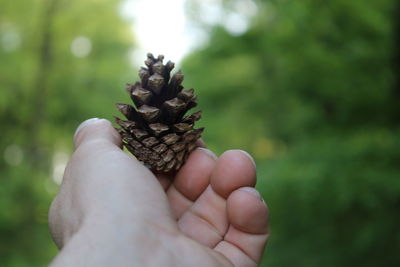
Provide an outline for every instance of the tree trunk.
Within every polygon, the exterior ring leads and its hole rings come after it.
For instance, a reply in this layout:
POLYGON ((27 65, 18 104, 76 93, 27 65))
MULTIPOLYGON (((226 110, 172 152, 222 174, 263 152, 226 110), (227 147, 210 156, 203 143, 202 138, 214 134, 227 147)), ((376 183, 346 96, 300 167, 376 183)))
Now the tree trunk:
POLYGON ((394 104, 395 112, 394 117, 395 115, 395 122, 398 123, 400 116, 400 2, 396 0, 395 8, 393 16, 393 37, 394 41, 393 50, 394 55, 393 56, 393 68, 394 82, 393 86, 394 98, 395 103, 394 104))
POLYGON ((44 152, 46 150, 40 140, 40 131, 43 125, 45 118, 47 99, 49 88, 48 81, 49 83, 49 75, 53 60, 53 35, 52 28, 59 0, 48 0, 44 2, 41 28, 40 28, 37 71, 30 97, 27 103, 31 103, 30 116, 28 122, 27 129, 30 134, 29 148, 30 158, 34 166, 42 165, 45 157, 46 156, 44 152))

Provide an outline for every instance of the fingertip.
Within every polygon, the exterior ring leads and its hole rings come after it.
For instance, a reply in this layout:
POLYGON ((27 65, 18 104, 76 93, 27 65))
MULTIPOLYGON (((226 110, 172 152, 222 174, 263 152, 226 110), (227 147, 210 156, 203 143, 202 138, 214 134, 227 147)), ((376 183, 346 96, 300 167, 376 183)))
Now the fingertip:
POLYGON ((247 176, 251 176, 255 186, 256 178, 256 165, 254 160, 250 154, 243 150, 233 149, 225 152, 220 156, 220 159, 227 162, 230 162, 232 166, 236 169, 241 171, 242 172, 246 172, 247 176))
POLYGON ((260 193, 256 189, 252 187, 242 187, 232 193, 228 198, 227 205, 228 215, 232 224, 235 228, 247 233, 256 234, 266 234, 268 231, 268 214, 269 216, 268 208, 260 193))
POLYGON ((178 172, 174 181, 174 184, 177 190, 191 200, 195 200, 206 188, 209 184, 210 177, 213 169, 216 163, 217 156, 211 151, 207 149, 203 148, 196 148, 190 155, 186 163, 182 167, 180 171, 178 172))
POLYGON ((219 158, 215 169, 212 174, 211 180, 211 184, 214 190, 219 194, 224 197, 228 197, 230 193, 241 187, 251 186, 249 187, 255 186, 256 182, 256 171, 254 162, 249 154, 245 153, 241 150, 228 150, 222 154, 219 158))
POLYGON ((239 188, 239 190, 250 194, 251 195, 255 197, 263 202, 263 198, 262 197, 258 190, 253 187, 241 187, 243 188, 239 188))
POLYGON ((256 169, 256 164, 254 159, 247 151, 241 150, 232 150, 235 151, 239 152, 245 155, 251 162, 254 166, 256 169))
POLYGON ((212 159, 217 160, 218 158, 214 152, 204 147, 199 147, 197 148, 196 149, 196 150, 204 152, 206 154, 212 158, 212 159))
POLYGON ((109 142, 121 148, 122 142, 119 134, 108 120, 96 118, 92 118, 85 121, 79 125, 74 135, 74 141, 76 149, 82 144, 86 142, 96 140, 109 142))
POLYGON ((260 262, 264 249, 269 237, 269 230, 268 221, 269 214, 268 209, 257 190, 251 187, 241 187, 230 194, 227 200, 227 214, 231 225, 227 233, 224 238, 225 242, 225 246, 220 248, 220 251, 230 259, 235 264, 242 266, 243 262, 247 262, 246 266, 250 265, 254 266, 260 262), (250 264, 249 260, 254 263, 250 264))
POLYGON ((89 125, 94 124, 100 121, 102 119, 96 118, 92 118, 88 119, 82 122, 77 128, 74 134, 74 140, 79 132, 80 131, 85 127, 89 125))

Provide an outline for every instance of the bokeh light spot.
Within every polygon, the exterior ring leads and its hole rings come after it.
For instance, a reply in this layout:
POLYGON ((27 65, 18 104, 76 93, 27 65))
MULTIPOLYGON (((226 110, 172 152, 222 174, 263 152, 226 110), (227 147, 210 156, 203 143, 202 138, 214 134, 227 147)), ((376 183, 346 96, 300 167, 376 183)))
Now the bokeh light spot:
POLYGON ((269 140, 266 138, 262 137, 256 139, 253 144, 253 148, 252 150, 255 157, 261 159, 271 158, 274 154, 275 153, 274 144, 269 140))
POLYGON ((0 45, 5 52, 10 52, 14 51, 18 49, 21 43, 21 37, 19 33, 15 27, 11 24, 5 23, 1 25, 0 26, 0 45))
POLYGON ((55 183, 59 185, 62 181, 65 168, 67 164, 69 156, 66 152, 62 151, 57 151, 53 156, 53 167, 52 178, 55 183))
POLYGON ((92 43, 90 39, 84 36, 78 36, 72 41, 71 46, 71 53, 76 57, 81 57, 79 58, 85 57, 89 55, 92 49, 92 43))
POLYGON ((249 22, 247 18, 237 13, 232 13, 227 16, 227 20, 223 23, 225 28, 229 32, 233 35, 240 35, 244 33, 248 30, 249 24, 249 22))
POLYGON ((17 166, 21 164, 24 156, 23 152, 20 146, 15 144, 10 144, 12 145, 7 146, 3 154, 5 162, 12 166, 17 166))

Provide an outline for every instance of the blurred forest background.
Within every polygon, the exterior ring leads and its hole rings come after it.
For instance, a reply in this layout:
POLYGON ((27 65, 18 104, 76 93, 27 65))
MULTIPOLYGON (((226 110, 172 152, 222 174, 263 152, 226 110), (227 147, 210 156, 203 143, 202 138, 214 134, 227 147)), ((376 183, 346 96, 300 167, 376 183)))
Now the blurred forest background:
MULTIPOLYGON (((400 2, 393 0, 336 0, 328 1, 306 0, 263 0, 251 1, 258 8, 246 31, 236 35, 222 25, 208 25, 201 20, 200 0, 188 1, 186 7, 194 22, 209 34, 209 41, 189 54, 181 65, 186 77, 184 84, 197 89, 203 116, 200 124, 206 127, 204 138, 210 147, 219 153, 232 147, 249 151, 258 162, 258 186, 270 207, 272 233, 262 266, 400 266, 400 124, 400 2)), ((0 266, 45 266, 57 252, 48 231, 47 213, 51 200, 57 192, 65 164, 72 151, 72 135, 79 122, 91 117, 112 118, 116 113, 113 103, 128 101, 123 85, 137 79, 136 70, 129 61, 129 52, 136 47, 130 24, 120 16, 120 0, 0 0, 0 266)), ((227 14, 250 0, 219 1, 227 14)))

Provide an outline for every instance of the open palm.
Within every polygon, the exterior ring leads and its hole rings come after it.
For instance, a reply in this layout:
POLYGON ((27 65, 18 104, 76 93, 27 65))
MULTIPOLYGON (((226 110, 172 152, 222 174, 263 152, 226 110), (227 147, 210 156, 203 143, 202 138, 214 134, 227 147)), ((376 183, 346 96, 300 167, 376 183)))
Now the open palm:
POLYGON ((85 242, 93 242, 88 247, 98 246, 97 251, 104 251, 97 256, 106 267, 108 263, 124 265, 130 259, 136 261, 134 265, 175 266, 256 266, 259 262, 268 237, 267 208, 257 191, 253 188, 256 182, 255 166, 251 158, 243 151, 231 150, 224 153, 218 158, 206 149, 196 149, 175 177, 169 177, 163 174, 155 176, 133 157, 120 149, 121 141, 119 136, 107 120, 100 120, 79 130, 75 138, 77 148, 66 169, 60 192, 54 201, 50 213, 50 226, 54 240, 62 250, 53 263, 55 265, 66 265, 74 263, 80 265, 90 265, 92 259, 86 255, 94 250, 85 251, 85 242), (130 248, 126 250, 130 254, 124 256, 125 246, 118 246, 122 239, 113 237, 105 232, 125 232, 127 237, 134 231, 134 238, 126 238, 130 248), (92 236, 105 238, 106 234, 110 244, 91 240, 92 236), (117 248, 119 256, 111 260, 106 254, 117 248), (88 234, 89 240, 77 237, 78 233, 95 232, 97 234, 88 234), (123 221, 129 222, 129 229, 124 227, 123 221), (120 227, 115 231, 116 220, 120 227))

